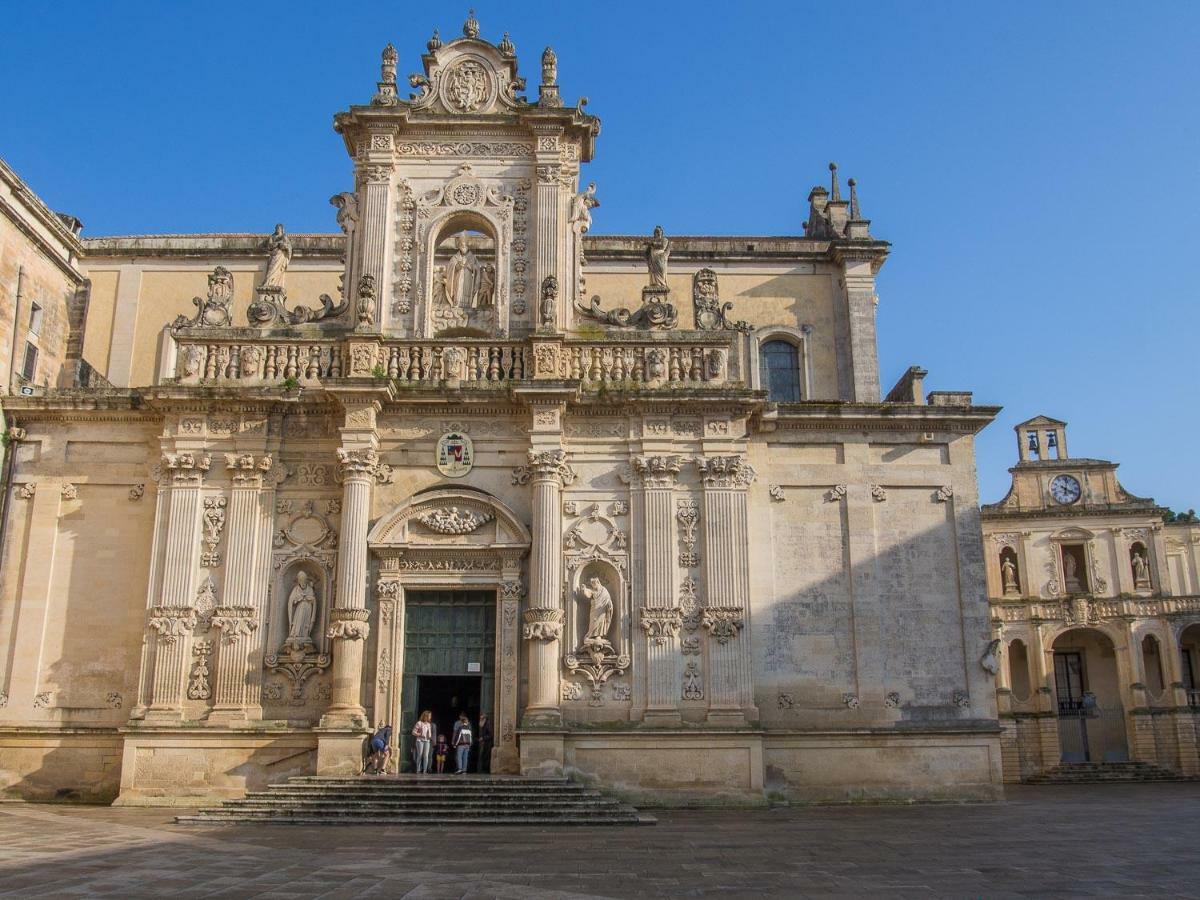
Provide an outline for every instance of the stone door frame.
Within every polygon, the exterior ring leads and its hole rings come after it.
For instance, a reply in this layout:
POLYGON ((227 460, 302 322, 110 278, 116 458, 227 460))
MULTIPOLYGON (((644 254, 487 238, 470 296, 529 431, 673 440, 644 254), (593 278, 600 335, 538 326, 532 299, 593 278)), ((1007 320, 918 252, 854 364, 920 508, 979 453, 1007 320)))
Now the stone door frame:
POLYGON ((521 576, 522 558, 528 553, 532 537, 523 523, 498 499, 479 491, 446 488, 417 494, 378 521, 368 536, 369 551, 378 561, 376 675, 373 687, 376 724, 387 722, 393 725, 393 751, 399 746, 404 729, 411 728, 416 710, 402 710, 404 664, 405 600, 408 591, 447 590, 490 590, 496 593, 495 700, 493 718, 494 743, 492 771, 517 774, 520 768, 516 736, 518 713, 520 603, 524 595, 521 576), (492 516, 487 524, 492 534, 484 539, 470 540, 470 534, 442 536, 425 529, 410 529, 409 522, 429 512, 449 509, 492 516))

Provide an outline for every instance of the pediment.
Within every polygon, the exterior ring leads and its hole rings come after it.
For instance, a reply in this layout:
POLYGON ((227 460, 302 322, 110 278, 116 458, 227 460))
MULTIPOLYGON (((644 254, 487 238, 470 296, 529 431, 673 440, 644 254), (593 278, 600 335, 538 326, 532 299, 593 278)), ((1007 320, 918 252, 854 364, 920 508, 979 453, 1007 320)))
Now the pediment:
POLYGON ((393 548, 398 550, 413 549, 454 548, 522 549, 530 546, 531 538, 529 531, 510 509, 495 498, 485 493, 453 488, 447 488, 419 494, 380 519, 368 535, 368 545, 373 549, 393 548))
POLYGON ((444 44, 439 43, 423 56, 424 74, 410 76, 410 84, 419 91, 411 99, 411 109, 457 116, 470 116, 511 113, 527 105, 519 93, 524 90, 525 82, 518 74, 516 58, 501 51, 499 47, 477 37, 465 36, 444 44))
POLYGON ((1053 541, 1089 541, 1095 538, 1095 534, 1087 529, 1076 527, 1071 527, 1056 532, 1049 537, 1053 541))

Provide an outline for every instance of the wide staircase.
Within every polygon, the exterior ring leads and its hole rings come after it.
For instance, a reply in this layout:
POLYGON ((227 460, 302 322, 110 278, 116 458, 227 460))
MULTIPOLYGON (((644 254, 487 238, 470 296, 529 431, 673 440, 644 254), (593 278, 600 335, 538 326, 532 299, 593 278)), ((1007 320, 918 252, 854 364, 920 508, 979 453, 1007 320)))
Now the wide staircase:
POLYGON ((1094 784, 1190 781, 1194 779, 1146 762, 1131 761, 1127 762, 1087 763, 1073 763, 1061 764, 1025 779, 1026 784, 1094 784))
POLYGON ((248 794, 244 798, 225 801, 220 806, 200 809, 196 814, 175 817, 179 824, 191 824, 410 825, 427 827, 446 824, 465 825, 584 826, 655 824, 655 820, 632 807, 565 778, 488 775, 401 775, 350 777, 299 776, 248 794))

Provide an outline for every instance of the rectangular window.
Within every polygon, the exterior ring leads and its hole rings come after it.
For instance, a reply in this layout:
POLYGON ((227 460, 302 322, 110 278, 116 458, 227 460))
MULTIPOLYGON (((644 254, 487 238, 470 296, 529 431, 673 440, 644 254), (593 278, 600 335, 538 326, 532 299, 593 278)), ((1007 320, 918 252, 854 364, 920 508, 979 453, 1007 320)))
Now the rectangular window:
POLYGON ((41 306, 37 303, 33 303, 30 313, 29 322, 29 333, 34 336, 39 335, 42 323, 42 319, 43 311, 41 306))
POLYGON ((24 361, 21 373, 25 380, 32 382, 35 378, 37 366, 38 350, 37 346, 30 342, 26 342, 24 361))

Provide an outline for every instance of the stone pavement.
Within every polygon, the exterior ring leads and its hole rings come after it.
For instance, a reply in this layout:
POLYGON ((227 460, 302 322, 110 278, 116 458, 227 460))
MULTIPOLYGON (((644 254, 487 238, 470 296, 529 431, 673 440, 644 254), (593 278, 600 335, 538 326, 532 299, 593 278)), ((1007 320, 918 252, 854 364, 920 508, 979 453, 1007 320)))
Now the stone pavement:
POLYGON ((809 807, 748 811, 657 811, 659 826, 635 828, 431 828, 179 827, 171 823, 174 810, 0 804, 0 896, 230 897, 551 898, 683 896, 784 897, 879 894, 894 896, 1200 896, 1200 783, 1010 788, 1008 802, 982 805, 809 807))

